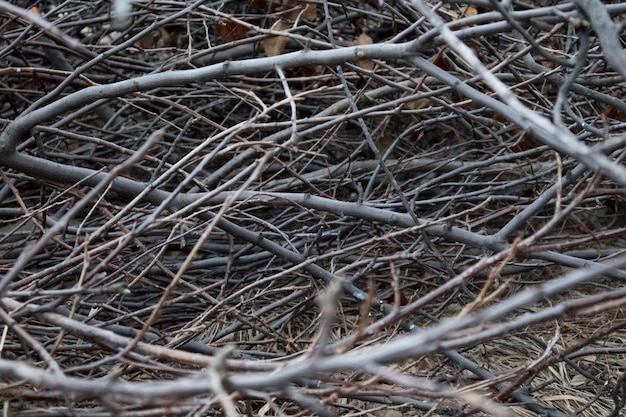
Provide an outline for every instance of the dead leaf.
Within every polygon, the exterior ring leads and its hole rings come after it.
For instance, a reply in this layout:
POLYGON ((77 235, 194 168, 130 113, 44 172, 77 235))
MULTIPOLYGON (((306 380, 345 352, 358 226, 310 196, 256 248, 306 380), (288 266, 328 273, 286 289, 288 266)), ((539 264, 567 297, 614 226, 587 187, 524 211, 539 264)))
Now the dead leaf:
POLYGON ((391 146, 395 140, 393 136, 385 131, 384 131, 377 135, 374 141, 377 148, 380 154, 385 154, 391 146))
POLYGON ((259 11, 267 12, 266 8, 267 4, 265 0, 248 0, 247 5, 248 3, 248 8, 253 12, 261 12, 259 11))
POLYGON ((298 1, 300 7, 304 9, 304 18, 309 21, 315 21, 317 18, 317 3, 308 1, 304 0, 306 1, 298 1))
POLYGON ((222 41, 226 43, 245 38, 247 34, 248 28, 240 23, 230 20, 221 20, 213 26, 215 31, 222 41))
POLYGON ((474 16, 478 14, 478 10, 474 7, 469 5, 465 5, 464 7, 460 7, 456 5, 445 5, 438 10, 444 13, 452 19, 450 20, 457 20, 465 17, 474 16))
POLYGON ((186 26, 182 25, 173 25, 165 27, 170 35, 170 43, 168 46, 172 47, 181 48, 187 48, 189 43, 189 38, 186 26))
POLYGON ((352 42, 349 44, 352 46, 364 45, 373 44, 373 40, 370 36, 365 33, 363 33, 360 35, 352 42))
MULTIPOLYGON (((409 300, 407 297, 404 293, 404 292, 400 291, 399 294, 399 306, 405 306, 405 305, 409 304, 409 300)), ((386 301, 390 304, 394 304, 396 303, 395 294, 392 292, 390 295, 385 298, 385 302, 386 301)))
MULTIPOLYGON (((622 122, 626 121, 626 115, 623 111, 616 107, 608 103, 604 108, 603 115, 609 118, 617 120, 622 122)), ((615 91, 610 95, 621 100, 623 97, 622 91, 615 91)))
MULTIPOLYGON (((373 39, 365 33, 360 34, 354 41, 350 43, 350 46, 356 46, 373 44, 373 39)), ((372 70, 374 67, 374 63, 369 60, 361 60, 356 62, 356 65, 364 69, 368 70, 372 70)))
POLYGON ((472 16, 474 16, 478 14, 478 12, 476 8, 468 5, 468 6, 465 7, 463 11, 463 15, 467 17, 472 16))
POLYGON ((430 98, 417 98, 419 99, 412 100, 406 103, 406 108, 410 110, 420 110, 428 107, 432 105, 432 102, 430 98))
POLYGON ((288 11, 288 12, 284 17, 291 20, 295 20, 302 11, 304 11, 304 18, 308 20, 315 20, 317 17, 317 6, 315 0, 248 0, 247 4, 250 11, 256 13, 266 13, 264 14, 276 13, 288 11))
POLYGON ((169 32, 165 28, 161 27, 156 30, 149 33, 141 38, 137 41, 136 45, 142 49, 147 50, 167 47, 170 45, 171 41, 169 32))
MULTIPOLYGON (((263 45, 265 53, 268 57, 281 55, 283 53, 288 42, 288 37, 284 36, 273 36, 268 38, 263 41, 263 45)), ((279 19, 272 27, 272 30, 277 31, 283 31, 289 28, 288 24, 279 19)))
POLYGON ((306 0, 302 1, 298 0, 300 1, 295 2, 291 1, 287 1, 283 3, 283 7, 288 10, 285 16, 286 19, 293 22, 297 20, 301 16, 305 19, 311 21, 315 21, 317 18, 317 5, 306 0))

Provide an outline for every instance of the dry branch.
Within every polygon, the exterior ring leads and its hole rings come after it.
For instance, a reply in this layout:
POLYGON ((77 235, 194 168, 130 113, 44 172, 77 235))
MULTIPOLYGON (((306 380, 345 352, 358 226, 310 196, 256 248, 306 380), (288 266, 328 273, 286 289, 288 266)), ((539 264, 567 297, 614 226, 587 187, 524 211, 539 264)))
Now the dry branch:
POLYGON ((626 200, 624 76, 618 19, 626 4, 576 0, 555 5, 518 2, 431 3, 419 0, 387 2, 248 1, 244 2, 119 2, 113 11, 110 2, 0 2, 0 178, 0 354, 0 389, 5 415, 32 416, 32 408, 47 407, 46 415, 140 416, 153 415, 463 415, 615 416, 624 402, 620 330, 624 328, 626 200))

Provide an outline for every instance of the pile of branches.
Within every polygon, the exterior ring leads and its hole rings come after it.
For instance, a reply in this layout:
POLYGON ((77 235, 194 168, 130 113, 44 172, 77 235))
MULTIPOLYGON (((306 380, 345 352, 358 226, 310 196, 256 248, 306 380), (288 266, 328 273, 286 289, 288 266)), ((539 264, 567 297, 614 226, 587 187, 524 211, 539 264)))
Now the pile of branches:
POLYGON ((375 415, 617 416, 626 401, 623 346, 626 263, 623 241, 626 223, 624 148, 626 57, 620 36, 626 4, 584 0, 558 3, 478 0, 468 2, 267 0, 231 1, 0 1, 0 395, 5 416, 375 415))

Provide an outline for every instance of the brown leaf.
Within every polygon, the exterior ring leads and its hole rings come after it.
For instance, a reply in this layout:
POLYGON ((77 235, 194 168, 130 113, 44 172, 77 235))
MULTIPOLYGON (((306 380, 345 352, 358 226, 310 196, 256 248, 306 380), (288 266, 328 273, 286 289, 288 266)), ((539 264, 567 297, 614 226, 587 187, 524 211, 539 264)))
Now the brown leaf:
POLYGON ((317 16, 316 9, 314 11, 314 15, 312 19, 309 18, 309 14, 311 13, 312 7, 317 7, 313 4, 309 4, 305 1, 298 1, 296 2, 286 2, 282 5, 288 10, 285 14, 285 18, 289 21, 295 22, 301 15, 308 20, 315 20, 317 16))
MULTIPOLYGON (((529 134, 524 132, 516 142, 509 147, 512 152, 522 152, 528 150, 533 149, 541 145, 540 143, 529 134)), ((513 132, 518 133, 514 128, 513 132)))
POLYGON ((305 1, 298 1, 300 7, 304 9, 304 18, 307 20, 311 21, 315 21, 317 18, 317 7, 316 3, 304 0, 305 1))
POLYGON ((189 39, 187 30, 186 26, 182 25, 173 25, 165 27, 168 32, 170 40, 169 47, 183 48, 187 47, 189 43, 189 39))
POLYGON ((445 71, 450 71, 450 67, 444 56, 446 54, 444 53, 438 53, 433 57, 431 58, 431 62, 435 65, 441 69, 445 71))
POLYGON ((222 41, 226 43, 245 38, 247 34, 247 27, 237 22, 229 20, 222 20, 217 23, 213 26, 215 31, 222 41))
MULTIPOLYGON (((612 105, 609 104, 604 107, 603 113, 606 117, 617 120, 622 122, 626 121, 626 113, 612 105)), ((611 94, 612 96, 621 100, 622 98, 622 94, 620 91, 616 91, 611 94)))
MULTIPOLYGON (((354 46, 365 45, 373 44, 373 39, 365 33, 360 34, 354 41, 350 43, 350 46, 354 46)), ((368 70, 372 70, 374 67, 374 63, 369 60, 361 60, 356 62, 356 65, 364 69, 368 70)))
POLYGON ((385 154, 388 150, 395 140, 394 136, 385 131, 384 131, 377 135, 374 141, 376 146, 381 154, 385 154))
POLYGON ((259 11, 267 12, 267 2, 264 0, 248 0, 248 6, 251 11, 256 12, 261 12, 259 11))
POLYGON ((266 13, 266 14, 278 12, 293 8, 297 6, 301 3, 305 3, 305 1, 287 0, 248 0, 247 2, 249 10, 256 13, 266 13))
POLYGON ((167 47, 170 45, 171 41, 169 32, 165 28, 161 27, 154 31, 153 31, 142 37, 137 41, 136 45, 142 49, 147 50, 167 47))
POLYGON ((370 36, 365 33, 363 33, 357 37, 354 41, 350 43, 350 46, 354 46, 363 45, 373 44, 373 40, 370 36))
POLYGON ((478 12, 476 8, 468 5, 469 6, 466 6, 463 12, 463 15, 468 17, 470 16, 474 16, 478 14, 478 12))
POLYGON ((474 16, 478 14, 478 9, 472 6, 468 5, 463 7, 459 7, 456 5, 445 5, 439 9, 439 10, 448 16, 453 20, 457 20, 465 17, 474 16))
MULTIPOLYGON (((284 36, 273 36, 268 38, 263 41, 263 45, 265 53, 268 57, 281 55, 283 53, 288 42, 288 37, 284 36)), ((289 27, 286 23, 281 20, 279 20, 272 26, 272 30, 277 31, 284 31, 289 27)))
POLYGON ((418 99, 412 100, 406 103, 406 108, 410 110, 420 110, 432 105, 432 102, 430 98, 420 98, 418 99))
POLYGON ((605 108, 603 113, 609 118, 623 122, 626 121, 626 113, 623 112, 615 107, 611 105, 607 105, 605 108))

